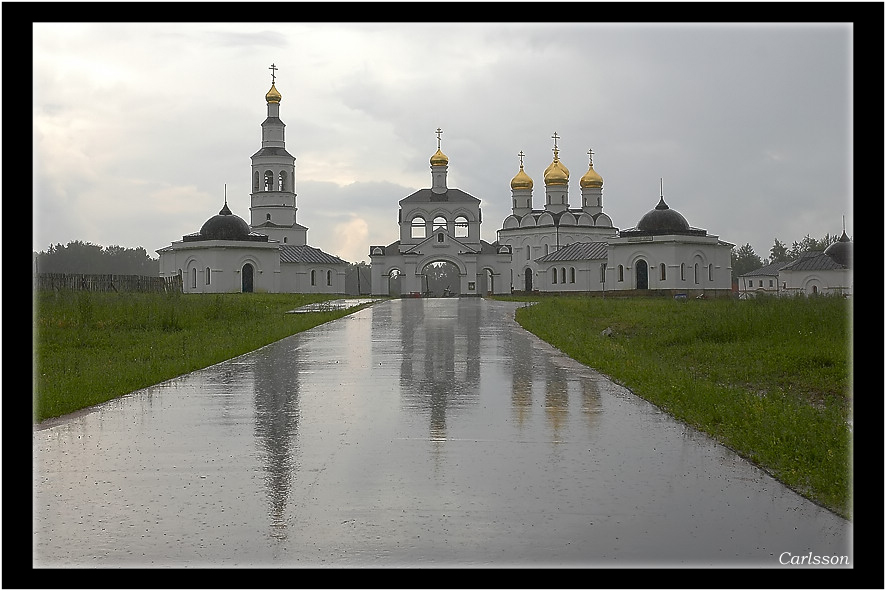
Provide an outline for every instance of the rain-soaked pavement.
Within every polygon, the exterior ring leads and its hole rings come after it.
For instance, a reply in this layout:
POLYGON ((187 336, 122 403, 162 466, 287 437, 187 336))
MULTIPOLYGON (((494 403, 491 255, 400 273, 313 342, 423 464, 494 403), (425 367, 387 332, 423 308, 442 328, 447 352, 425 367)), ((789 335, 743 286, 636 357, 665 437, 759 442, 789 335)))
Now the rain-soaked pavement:
POLYGON ((794 557, 846 557, 853 568, 852 524, 799 496, 735 454, 522 330, 512 319, 517 303, 455 298, 387 300, 237 358, 34 428, 34 567, 720 567, 791 568, 778 564, 794 557))

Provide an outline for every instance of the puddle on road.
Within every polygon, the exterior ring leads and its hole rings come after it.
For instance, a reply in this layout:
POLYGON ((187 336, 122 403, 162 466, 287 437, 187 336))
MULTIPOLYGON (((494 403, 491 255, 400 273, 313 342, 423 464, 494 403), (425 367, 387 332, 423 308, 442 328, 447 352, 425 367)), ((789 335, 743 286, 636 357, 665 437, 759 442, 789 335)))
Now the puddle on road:
POLYGON ((346 299, 331 300, 307 305, 287 312, 288 313, 299 313, 322 312, 343 310, 374 302, 378 298, 350 298, 346 299))

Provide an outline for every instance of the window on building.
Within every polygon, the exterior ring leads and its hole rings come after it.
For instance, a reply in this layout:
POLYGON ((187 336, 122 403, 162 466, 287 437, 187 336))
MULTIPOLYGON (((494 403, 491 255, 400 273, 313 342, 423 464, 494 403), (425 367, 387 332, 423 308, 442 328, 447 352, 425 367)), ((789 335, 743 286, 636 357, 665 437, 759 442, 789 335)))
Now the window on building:
POLYGON ((665 279, 666 281, 666 266, 663 262, 660 265, 660 280, 664 281, 665 279))
POLYGON ((549 246, 548 244, 544 244, 544 247, 545 255, 548 255, 550 251, 549 250, 549 246))
POLYGON ((697 262, 694 266, 694 283, 697 284, 699 283, 698 270, 698 264, 697 262))
POLYGON ((467 217, 460 216, 455 219, 455 234, 456 238, 464 238, 468 237, 469 233, 469 229, 467 217))
POLYGON ((444 242, 444 235, 442 232, 437 234, 437 241, 440 243, 444 242))
POLYGON ((191 272, 191 287, 195 289, 197 285, 197 269, 192 267, 191 272))
POLYGON ((206 266, 205 271, 205 283, 206 285, 210 285, 210 268, 206 266))
POLYGON ((331 281, 332 277, 331 270, 328 270, 327 273, 327 282, 326 280, 327 286, 331 286, 331 281))
POLYGON ((605 283, 605 274, 607 266, 607 264, 603 262, 600 266, 600 281, 601 283, 605 283))
POLYGON ((556 268, 552 268, 554 269, 551 269, 552 273, 552 284, 557 284, 558 276, 558 272, 556 268))
POLYGON ((283 242, 284 244, 288 242, 288 237, 284 237, 283 240, 283 242))
POLYGON ((685 264, 681 262, 680 269, 680 277, 681 281, 685 281, 685 264))
POLYGON ((566 283, 566 270, 565 268, 561 268, 561 283, 566 283))
POLYGON ((624 269, 623 265, 619 265, 618 268, 618 281, 623 283, 624 279, 624 269))
POLYGON ((281 171, 278 178, 278 191, 286 191, 286 183, 287 177, 285 171, 281 171))
POLYGON ((260 187, 260 176, 258 171, 255 171, 254 175, 253 184, 253 191, 258 191, 260 187))
POLYGON ((773 281, 772 279, 769 279, 769 287, 772 288, 774 286, 773 281))
POLYGON ((532 246, 528 245, 526 247, 526 260, 530 260, 531 258, 531 247, 532 246))
POLYGON ((312 286, 316 285, 316 272, 315 270, 311 270, 310 277, 310 281, 312 286))
POLYGON ((426 222, 424 218, 420 216, 417 216, 412 219, 411 226, 411 238, 425 238, 426 234, 426 222))
POLYGON ((447 230, 447 220, 441 216, 434 217, 432 231, 443 230, 447 230))
POLYGON ((274 186, 274 182, 273 173, 269 170, 264 173, 264 191, 272 191, 274 186))
POLYGON ((271 214, 269 213, 267 214, 266 215, 266 220, 269 221, 271 220, 271 214))
POLYGON ((575 269, 574 267, 570 267, 570 283, 575 283, 575 269))
POLYGON ((710 264, 708 266, 708 279, 709 281, 713 281, 713 266, 714 265, 710 264))

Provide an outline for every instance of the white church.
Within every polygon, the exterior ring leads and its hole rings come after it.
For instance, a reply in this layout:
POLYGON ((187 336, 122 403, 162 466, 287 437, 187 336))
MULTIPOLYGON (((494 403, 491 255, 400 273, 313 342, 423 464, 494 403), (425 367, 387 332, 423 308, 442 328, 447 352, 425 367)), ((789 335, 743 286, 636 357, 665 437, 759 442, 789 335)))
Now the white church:
POLYGON ((280 118, 280 104, 282 97, 275 87, 276 68, 272 63, 272 86, 266 94, 267 116, 261 126, 261 147, 251 158, 251 192, 250 223, 231 212, 226 199, 218 214, 209 218, 197 232, 183 236, 181 240, 158 250, 161 277, 169 277, 181 274, 184 293, 266 292, 271 293, 344 293, 348 262, 307 244, 307 228, 296 221, 295 159, 285 148, 285 125, 280 118))
POLYGON ((458 269, 460 283, 454 295, 479 296, 487 294, 585 292, 660 293, 691 296, 723 296, 732 292, 731 254, 733 245, 702 229, 690 226, 683 215, 669 207, 660 193, 658 204, 640 218, 636 226, 619 232, 603 209, 603 178, 594 170, 592 150, 588 150, 589 168, 579 181, 581 207, 569 206, 569 170, 560 159, 556 132, 554 136, 553 159, 543 173, 545 188, 543 209, 533 207, 533 179, 525 172, 522 151, 519 170, 510 182, 512 213, 505 218, 493 244, 480 239, 480 199, 446 185, 449 160, 440 149, 441 129, 437 129, 438 149, 430 158, 431 187, 416 192, 399 201, 399 239, 391 244, 370 246, 372 295, 388 295, 392 279, 399 278, 401 295, 418 296, 425 294, 423 275, 426 265, 439 262, 453 263, 458 269))

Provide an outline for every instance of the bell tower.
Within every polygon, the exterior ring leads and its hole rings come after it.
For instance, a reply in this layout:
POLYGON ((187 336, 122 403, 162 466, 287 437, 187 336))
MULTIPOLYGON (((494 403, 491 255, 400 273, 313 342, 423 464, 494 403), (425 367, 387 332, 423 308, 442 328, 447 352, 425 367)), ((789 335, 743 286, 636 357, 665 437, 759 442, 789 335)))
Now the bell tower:
POLYGON ((267 117, 261 125, 261 149, 251 156, 251 189, 250 225, 253 230, 267 235, 271 240, 290 245, 306 245, 307 228, 296 223, 295 158, 285 150, 285 125, 280 118, 280 104, 282 97, 275 85, 277 67, 273 63, 270 67, 272 79, 272 86, 265 96, 267 107, 267 117))

